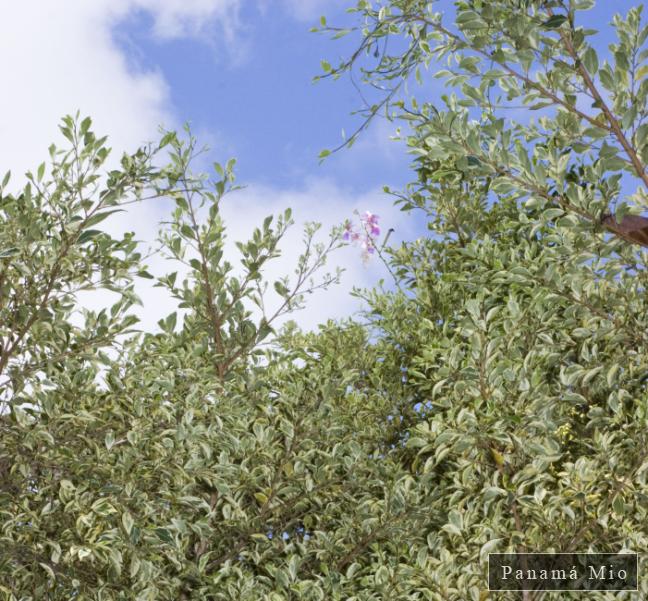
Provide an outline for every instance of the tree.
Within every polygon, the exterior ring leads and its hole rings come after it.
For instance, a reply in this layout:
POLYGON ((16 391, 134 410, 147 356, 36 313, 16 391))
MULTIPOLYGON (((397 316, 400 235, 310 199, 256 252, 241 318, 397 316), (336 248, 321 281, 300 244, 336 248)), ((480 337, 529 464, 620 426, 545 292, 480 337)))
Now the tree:
POLYGON ((383 359, 360 324, 325 324, 318 335, 301 333, 293 323, 277 334, 272 330, 278 316, 296 309, 308 291, 336 282, 334 274, 312 280, 330 252, 339 246, 345 229, 333 230, 328 244, 316 242, 317 224, 306 227, 304 252, 298 259, 292 284, 286 277, 272 284, 280 303, 270 312, 262 268, 279 253, 279 243, 291 221, 289 210, 275 222, 268 217, 247 243, 240 243, 242 274, 235 276, 223 252, 225 225, 220 216, 221 199, 233 186, 233 162, 215 166, 217 181, 191 174, 191 162, 198 152, 195 140, 166 132, 159 145, 122 157, 122 170, 98 171, 108 155, 104 139, 96 139, 89 122, 65 118, 63 128, 70 149, 53 151, 50 176, 43 164, 20 194, 2 192, 0 202, 3 293, 2 341, 5 382, 0 429, 0 590, 9 599, 171 599, 372 599, 399 592, 390 559, 408 552, 408 536, 429 525, 421 488, 406 465, 392 457, 400 429, 389 421, 405 390, 399 377, 376 367, 383 359), (184 278, 173 271, 157 281, 179 301, 182 317, 175 312, 159 322, 160 332, 140 333, 128 308, 138 300, 132 285, 133 276, 149 277, 132 233, 119 240, 96 228, 131 201, 162 196, 173 198, 176 206, 159 237, 168 257, 183 264, 184 278), (73 311, 79 310, 78 291, 104 287, 121 297, 109 310, 84 311, 82 326, 73 311), (164 148, 170 150, 170 163, 157 168, 153 162, 164 148), (268 338, 275 343, 265 350, 259 345, 268 338))
MULTIPOLYGON (((452 13, 449 2, 394 0, 377 5, 361 0, 353 10, 363 24, 343 29, 322 25, 337 36, 358 33, 358 50, 335 67, 326 62, 324 76, 338 77, 359 67, 364 81, 385 94, 364 111, 365 120, 345 145, 350 145, 383 109, 389 119, 403 121, 417 179, 403 192, 392 192, 402 209, 423 211, 432 237, 387 250, 398 290, 359 292, 370 304, 368 315, 386 347, 398 352, 397 363, 383 362, 392 372, 399 366, 407 375, 407 398, 426 409, 425 415, 403 408, 392 420, 401 424, 399 458, 434 495, 425 505, 431 520, 440 522, 428 539, 411 532, 410 546, 420 549, 425 586, 407 582, 410 564, 405 556, 392 558, 401 589, 393 598, 486 599, 486 553, 493 551, 645 551, 648 545, 646 524, 648 396, 646 392, 646 253, 641 247, 647 183, 647 27, 641 22, 641 6, 613 19, 618 39, 605 61, 596 45, 595 31, 579 24, 593 1, 456 2, 452 13), (416 78, 429 92, 428 71, 451 90, 423 102, 400 92, 416 78)), ((524 593, 525 600, 541 596, 524 593)))
MULTIPOLYGON (((122 157, 122 169, 99 174, 109 150, 90 130, 90 120, 65 119, 62 128, 70 149, 51 148, 52 165, 49 178, 43 163, 20 194, 0 194, 0 245, 2 261, 2 374, 5 378, 0 421, 0 506, 1 518, 0 590, 10 599, 103 599, 258 598, 260 577, 269 592, 292 584, 299 554, 287 553, 317 521, 313 507, 335 494, 359 449, 349 435, 322 443, 335 427, 331 404, 307 375, 292 379, 291 355, 259 349, 278 317, 299 307, 306 292, 335 283, 338 276, 328 274, 317 283, 312 277, 340 242, 341 230, 332 232, 328 245, 315 241, 318 224, 307 225, 304 252, 298 259, 293 284, 287 277, 273 284, 280 301, 274 313, 267 313, 262 267, 279 253, 278 244, 291 223, 289 209, 275 223, 269 216, 248 243, 238 243, 244 274, 234 278, 231 264, 223 258, 224 225, 219 213, 221 197, 233 187, 233 161, 214 168, 220 179, 213 182, 191 173, 190 164, 198 152, 193 137, 183 140, 168 131, 159 144, 122 157), (128 307, 137 301, 131 279, 136 275, 149 278, 132 233, 118 241, 95 227, 132 200, 164 196, 173 198, 177 206, 160 238, 169 256, 185 264, 186 278, 178 285, 175 271, 158 280, 187 311, 178 329, 176 312, 160 321, 160 333, 138 333, 128 307), (84 325, 73 320, 79 290, 107 288, 122 298, 108 310, 83 311, 84 325), (156 169, 152 162, 162 148, 170 148, 170 164, 156 169), (258 305, 261 316, 255 324, 250 303, 258 305), (277 567, 261 563, 270 556, 277 567), (291 535, 295 542, 286 543, 281 535, 291 535)), ((330 520, 339 514, 339 506, 333 505, 330 520)), ((307 594, 323 599, 317 588, 307 594)))
POLYGON ((612 66, 598 59, 589 30, 578 29, 580 11, 591 2, 459 2, 450 25, 426 1, 394 0, 377 9, 360 1, 359 52, 329 72, 339 76, 381 45, 374 64, 365 65, 367 82, 388 88, 383 104, 390 118, 405 120, 417 180, 394 197, 403 209, 423 211, 432 235, 394 249, 364 242, 387 260, 396 287, 355 292, 369 303, 365 322, 324 323, 317 333, 303 333, 293 324, 275 332, 273 316, 294 309, 307 289, 335 282, 334 275, 308 281, 345 234, 334 230, 327 246, 315 243, 316 226, 309 226, 294 280, 271 283, 280 300, 278 313, 266 312, 262 266, 275 255, 291 214, 266 222, 241 246, 243 274, 237 277, 223 254, 222 196, 233 188, 232 164, 216 167, 217 181, 190 173, 196 141, 165 132, 159 147, 171 149, 169 165, 154 168, 158 148, 141 149, 104 178, 96 171, 107 152, 86 121, 63 123, 70 150, 55 156, 49 180, 44 165, 20 195, 0 193, 1 338, 4 385, 0 440, 0 590, 10 599, 419 600, 487 600, 485 561, 489 551, 645 551, 647 538, 647 440, 645 255, 631 218, 645 205, 643 44, 646 38, 638 9, 617 20, 619 42, 612 66), (184 315, 170 314, 154 333, 134 333, 132 276, 146 273, 132 236, 116 241, 94 226, 137 195, 173 197, 177 206, 160 238, 169 256, 184 263, 184 278, 170 273, 157 282, 177 298, 184 315), (449 67, 435 73, 462 92, 426 103, 399 97, 399 85, 441 57, 449 67), (116 291, 122 299, 110 310, 86 313, 83 327, 71 318, 77 288, 100 285, 116 291), (515 100, 541 112, 538 122, 500 116, 515 100), (625 195, 627 181, 640 183, 635 195, 625 195), (592 111, 582 105, 588 93, 596 104, 592 111))

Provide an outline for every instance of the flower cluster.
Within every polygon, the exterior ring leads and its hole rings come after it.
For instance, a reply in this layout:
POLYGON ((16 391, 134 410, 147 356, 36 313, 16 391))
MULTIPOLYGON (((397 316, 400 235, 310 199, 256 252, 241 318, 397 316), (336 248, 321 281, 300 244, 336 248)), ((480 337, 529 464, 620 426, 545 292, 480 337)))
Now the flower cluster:
MULTIPOLYGON (((374 238, 380 234, 380 228, 378 224, 379 216, 368 211, 366 211, 364 215, 360 216, 360 224, 362 229, 361 233, 355 230, 351 221, 346 220, 344 226, 343 240, 354 243, 359 242, 362 249, 363 261, 366 263, 371 255, 375 252, 376 247, 374 238)), ((354 211, 357 215, 357 211, 354 211)))

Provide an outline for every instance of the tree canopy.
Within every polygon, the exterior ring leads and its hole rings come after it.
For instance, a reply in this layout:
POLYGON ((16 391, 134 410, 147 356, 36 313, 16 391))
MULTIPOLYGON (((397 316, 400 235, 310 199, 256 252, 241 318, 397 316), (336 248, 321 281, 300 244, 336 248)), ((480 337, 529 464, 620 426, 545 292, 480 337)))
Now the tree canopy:
MULTIPOLYGON (((640 213, 646 209, 648 31, 639 6, 614 19, 617 40, 606 53, 586 21, 592 0, 463 2, 396 0, 376 4, 361 0, 351 12, 355 24, 338 29, 322 19, 321 30, 357 38, 357 51, 337 65, 323 60, 324 76, 339 77, 355 69, 376 93, 349 145, 381 114, 397 123, 413 159, 411 184, 401 191, 387 190, 401 208, 426 221, 430 235, 394 248, 373 242, 375 219, 365 217, 366 248, 387 263, 393 282, 354 293, 367 301, 364 318, 325 323, 314 333, 302 332, 294 323, 275 329, 277 318, 299 307, 307 291, 334 284, 339 274, 312 279, 351 228, 334 229, 326 243, 316 241, 318 226, 309 224, 293 278, 266 283, 263 266, 276 256, 292 214, 266 219, 247 243, 240 243, 242 276, 224 255, 225 226, 219 210, 223 196, 234 189, 233 162, 215 166, 216 181, 191 173, 196 141, 167 131, 159 144, 122 157, 121 168, 101 173, 108 151, 87 120, 64 119, 65 149, 50 148, 50 165, 42 164, 19 193, 0 192, 0 590, 9 599, 419 600, 516 599, 520 593, 489 593, 486 564, 488 552, 644 552, 648 546, 648 438, 646 261, 640 213), (137 301, 132 280, 150 276, 132 234, 116 240, 97 226, 130 202, 159 196, 173 197, 176 207, 159 238, 168 256, 184 265, 184 277, 171 272, 157 282, 177 299, 179 311, 160 321, 158 332, 140 333, 129 310, 137 301), (73 319, 79 291, 103 288, 119 295, 114 306, 73 319), (270 284, 283 300, 277 312, 268 315, 263 298, 270 284), (159 168, 159 154, 169 151, 168 164, 159 168)), ((523 599, 577 598, 575 593, 526 593, 523 599)), ((641 580, 637 600, 648 595, 648 582, 641 580)), ((617 599, 618 594, 600 592, 594 598, 617 599)))

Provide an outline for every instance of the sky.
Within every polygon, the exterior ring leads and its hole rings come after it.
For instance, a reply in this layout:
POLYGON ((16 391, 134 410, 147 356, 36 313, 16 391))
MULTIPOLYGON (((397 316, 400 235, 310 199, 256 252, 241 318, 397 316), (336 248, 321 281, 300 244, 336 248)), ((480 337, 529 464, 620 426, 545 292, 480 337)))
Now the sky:
MULTIPOLYGON (((321 59, 334 63, 351 52, 357 39, 330 40, 328 36, 309 32, 323 13, 331 24, 351 22, 344 10, 352 0, 67 0, 55 3, 44 0, 3 3, 0 36, 3 92, 0 96, 0 175, 10 168, 18 185, 22 174, 47 158, 47 146, 63 141, 57 127, 62 116, 78 111, 93 118, 95 133, 108 136, 116 157, 158 137, 158 127, 179 128, 187 121, 200 142, 210 146, 209 162, 237 157, 237 182, 247 187, 226 197, 223 207, 228 236, 229 261, 238 261, 233 241, 242 240, 267 216, 291 207, 296 224, 284 245, 284 256, 268 270, 271 280, 292 272, 306 220, 322 222, 325 230, 352 217, 354 211, 379 213, 382 229, 395 228, 391 243, 415 239, 427 231, 419 215, 400 212, 382 187, 402 188, 411 177, 410 160, 402 144, 389 139, 396 125, 378 120, 350 150, 341 151, 320 164, 318 152, 341 143, 341 130, 351 133, 360 121, 349 113, 361 107, 361 99, 348 78, 312 83, 312 77, 321 73, 321 59)), ((365 266, 358 248, 349 247, 329 257, 331 271, 338 265, 346 270, 340 286, 311 295, 306 309, 294 317, 303 328, 313 328, 327 319, 348 316, 360 307, 349 294, 352 286, 372 287, 389 272, 374 258, 365 266)), ((106 228, 114 232, 134 230, 145 247, 154 243, 160 221, 168 217, 169 204, 152 202, 133 206, 106 228)), ((152 331, 157 321, 175 309, 175 302, 161 290, 141 281, 137 288, 145 306, 137 310, 145 330, 152 331)), ((600 2, 591 20, 596 24, 609 22, 612 12, 636 3, 623 1, 612 3, 600 2)), ((158 256, 149 261, 150 271, 158 276, 177 269, 158 256)), ((104 306, 110 300, 104 295, 87 300, 92 305, 104 306)))

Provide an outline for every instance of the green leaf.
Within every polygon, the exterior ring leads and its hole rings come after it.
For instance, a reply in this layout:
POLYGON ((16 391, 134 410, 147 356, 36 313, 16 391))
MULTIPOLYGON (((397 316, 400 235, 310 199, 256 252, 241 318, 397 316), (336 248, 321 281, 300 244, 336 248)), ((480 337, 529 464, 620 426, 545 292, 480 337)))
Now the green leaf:
POLYGON ((131 579, 135 578, 141 566, 141 562, 140 561, 135 554, 132 554, 129 570, 129 575, 131 579))
POLYGON ((382 564, 376 571, 374 578, 377 585, 382 585, 386 584, 389 580, 390 576, 388 568, 382 564))
POLYGON ((168 145, 173 143, 176 142, 177 144, 177 137, 176 132, 172 131, 170 131, 165 134, 161 139, 159 144, 159 148, 161 149, 168 145))
POLYGON ((162 319, 157 322, 161 329, 166 333, 171 334, 175 329, 177 322, 177 312, 173 312, 164 319, 162 319))
POLYGON ((88 218, 84 224, 84 228, 93 226, 103 221, 112 214, 119 212, 124 212, 124 209, 112 209, 114 210, 105 211, 96 213, 88 218))
POLYGON ((593 75, 597 74, 599 67, 598 57, 596 51, 591 46, 586 49, 583 55, 583 63, 588 72, 593 75))
POLYGON ((486 561, 489 553, 493 553, 497 549, 500 544, 500 542, 504 540, 503 538, 495 538, 484 543, 481 547, 479 555, 480 561, 482 563, 486 561))
POLYGON ((182 224, 180 228, 180 231, 182 235, 189 239, 194 240, 196 239, 196 235, 194 230, 190 225, 186 224, 182 224))
POLYGON ((172 544, 174 543, 174 539, 171 533, 168 529, 159 527, 154 529, 154 532, 159 539, 166 543, 172 544))
POLYGON ((74 139, 73 134, 69 126, 59 126, 59 129, 63 135, 69 142, 73 143, 74 139))
POLYGON ((90 117, 86 117, 81 121, 80 128, 80 134, 83 136, 87 133, 92 123, 92 121, 90 117))
POLYGON ((569 19, 564 15, 557 14, 552 16, 548 19, 542 23, 542 27, 549 29, 553 29, 558 28, 569 19))
POLYGON ((124 512, 121 517, 122 524, 126 533, 130 536, 134 523, 134 521, 129 511, 124 512))
POLYGON ((88 230, 83 230, 77 239, 77 243, 81 245, 91 240, 99 235, 105 233, 101 231, 94 229, 88 230))
POLYGON ((616 379, 616 376, 620 368, 620 364, 613 364, 608 370, 607 374, 606 375, 606 379, 608 386, 612 386, 616 379))
POLYGON ((277 293, 278 294, 283 297, 284 297, 289 293, 289 289, 282 283, 278 281, 274 281, 274 288, 277 293))
POLYGON ((19 251, 16 247, 15 247, 11 247, 3 250, 0 250, 0 259, 6 258, 17 255, 19 251))

